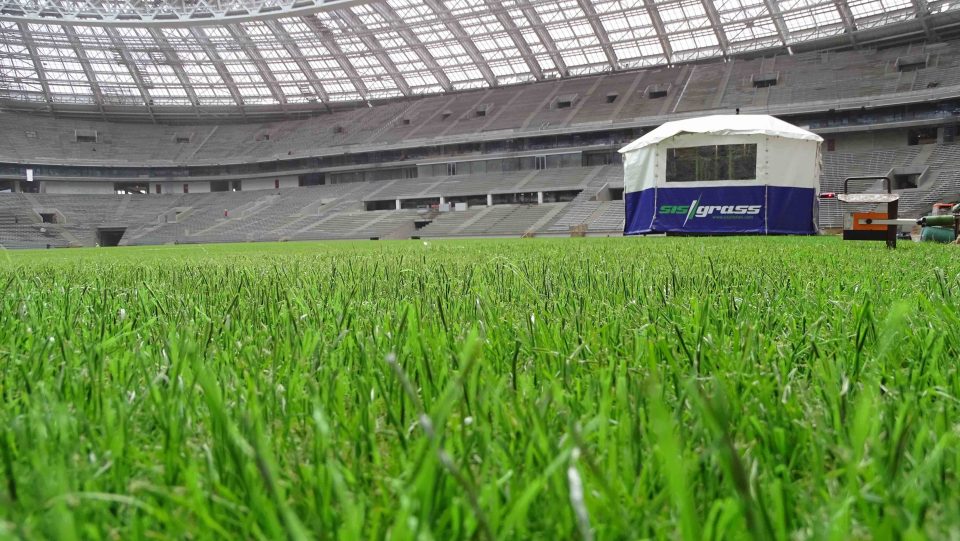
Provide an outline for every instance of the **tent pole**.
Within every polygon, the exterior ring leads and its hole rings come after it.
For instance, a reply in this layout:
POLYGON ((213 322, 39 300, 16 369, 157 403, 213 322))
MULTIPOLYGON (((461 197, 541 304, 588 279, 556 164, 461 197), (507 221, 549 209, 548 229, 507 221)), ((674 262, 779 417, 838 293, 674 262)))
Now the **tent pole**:
POLYGON ((652 229, 653 224, 655 221, 658 210, 658 194, 659 188, 656 186, 654 186, 654 206, 653 211, 651 215, 651 221, 648 227, 648 231, 653 232, 652 229))
POLYGON ((764 234, 767 235, 769 234, 768 212, 769 204, 769 185, 764 185, 765 189, 764 208, 764 234))

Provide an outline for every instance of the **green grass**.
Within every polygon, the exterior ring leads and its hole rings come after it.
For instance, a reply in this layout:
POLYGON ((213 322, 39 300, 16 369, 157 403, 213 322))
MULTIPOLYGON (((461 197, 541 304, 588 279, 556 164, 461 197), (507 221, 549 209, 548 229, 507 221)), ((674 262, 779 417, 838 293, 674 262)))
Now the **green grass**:
POLYGON ((877 243, 844 243, 832 238, 655 238, 267 244, 0 253, 0 538, 49 539, 598 539, 915 539, 960 537, 960 253, 953 246, 904 244, 894 252, 877 243))

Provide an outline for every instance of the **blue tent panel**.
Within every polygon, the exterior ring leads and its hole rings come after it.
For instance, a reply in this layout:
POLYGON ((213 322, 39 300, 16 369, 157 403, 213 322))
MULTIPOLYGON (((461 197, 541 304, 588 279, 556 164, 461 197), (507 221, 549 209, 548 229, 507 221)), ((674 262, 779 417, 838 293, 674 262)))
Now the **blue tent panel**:
POLYGON ((656 233, 727 234, 815 234, 814 209, 816 199, 815 188, 760 186, 729 186, 702 188, 653 188, 624 194, 626 215, 624 234, 629 235, 656 233))

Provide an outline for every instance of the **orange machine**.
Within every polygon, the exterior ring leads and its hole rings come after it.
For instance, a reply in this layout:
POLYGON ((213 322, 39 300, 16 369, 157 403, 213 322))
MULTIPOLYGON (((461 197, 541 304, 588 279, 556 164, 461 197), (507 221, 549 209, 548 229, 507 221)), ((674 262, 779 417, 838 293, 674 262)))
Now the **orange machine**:
POLYGON ((821 197, 837 198, 842 203, 861 205, 886 206, 886 212, 851 212, 844 217, 843 240, 854 240, 885 241, 888 247, 895 249, 896 245, 898 228, 903 225, 913 225, 915 220, 898 219, 898 208, 899 194, 892 193, 890 179, 885 176, 866 176, 862 177, 850 177, 844 180, 844 192, 840 194, 822 194, 821 197), (886 193, 866 193, 852 194, 848 192, 849 181, 882 181, 886 189, 886 193))
POLYGON ((888 226, 887 222, 890 218, 887 213, 879 212, 853 212, 851 216, 852 220, 850 229, 854 230, 877 231, 887 231, 888 226))

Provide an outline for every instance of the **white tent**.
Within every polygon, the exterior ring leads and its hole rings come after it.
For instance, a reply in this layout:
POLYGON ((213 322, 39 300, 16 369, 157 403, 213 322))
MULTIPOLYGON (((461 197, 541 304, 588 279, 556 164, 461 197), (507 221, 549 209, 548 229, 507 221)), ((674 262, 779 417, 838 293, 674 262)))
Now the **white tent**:
POLYGON ((773 117, 765 115, 715 115, 666 123, 620 150, 624 157, 624 186, 626 214, 625 235, 662 232, 713 233, 781 233, 808 234, 816 232, 814 213, 819 182, 821 137, 773 117))

